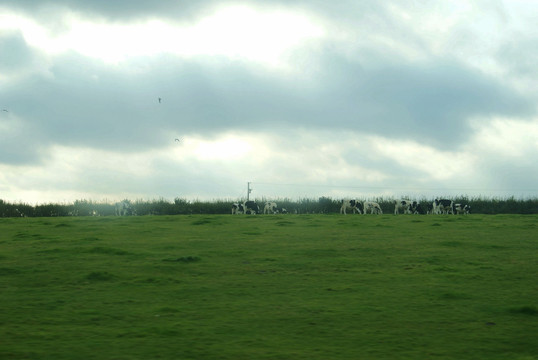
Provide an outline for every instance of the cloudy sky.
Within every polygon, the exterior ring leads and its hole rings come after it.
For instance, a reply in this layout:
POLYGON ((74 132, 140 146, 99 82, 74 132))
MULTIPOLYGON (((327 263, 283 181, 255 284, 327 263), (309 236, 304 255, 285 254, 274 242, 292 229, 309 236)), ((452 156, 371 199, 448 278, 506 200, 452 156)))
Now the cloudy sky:
POLYGON ((248 181, 256 198, 288 198, 405 196, 426 197, 460 195, 493 197, 538 197, 538 27, 535 22, 538 6, 535 1, 370 0, 314 1, 215 1, 162 0, 158 1, 0 0, 0 199, 34 203, 134 199, 237 199, 246 197, 248 181))

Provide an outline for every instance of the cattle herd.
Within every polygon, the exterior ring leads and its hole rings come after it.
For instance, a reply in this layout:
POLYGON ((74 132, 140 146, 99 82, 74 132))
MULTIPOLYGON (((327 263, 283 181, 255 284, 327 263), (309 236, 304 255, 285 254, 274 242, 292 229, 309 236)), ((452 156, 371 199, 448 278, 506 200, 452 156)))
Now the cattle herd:
MULTIPOLYGON (((436 199, 431 203, 420 203, 416 201, 406 200, 396 200, 394 204, 394 215, 403 214, 470 214, 470 206, 466 204, 455 203, 451 200, 445 199, 436 199)), ((288 214, 288 209, 278 206, 276 202, 265 202, 262 208, 257 202, 249 200, 232 204, 231 214, 288 214)), ((350 199, 341 200, 340 213, 346 215, 350 209, 354 214, 383 214, 381 207, 377 202, 367 201, 362 202, 358 200, 350 199)), ((135 210, 128 201, 122 201, 115 204, 115 215, 119 216, 136 215, 135 210)))
MULTIPOLYGON (((470 206, 467 204, 455 203, 451 200, 445 199, 436 199, 431 203, 420 203, 416 201, 404 200, 396 200, 394 204, 394 215, 403 214, 470 214, 470 206)), ((367 214, 369 210, 371 214, 383 214, 382 209, 378 203, 369 201, 361 202, 357 200, 342 200, 341 203, 340 214, 346 214, 347 209, 351 209, 354 213, 367 214)))
MULTIPOLYGON (((406 200, 396 200, 394 206, 394 215, 403 214, 470 214, 470 206, 466 204, 454 203, 454 201, 446 199, 436 199, 431 203, 420 203, 416 201, 406 200)), ((263 212, 263 214, 284 214, 289 212, 284 208, 279 208, 275 202, 265 202, 263 209, 254 201, 249 200, 241 203, 233 203, 231 211, 232 214, 259 214, 263 212)), ((362 202, 357 200, 352 200, 346 199, 341 201, 340 213, 346 215, 348 210, 352 210, 354 215, 355 213, 362 214, 383 214, 381 207, 377 202, 367 201, 362 202)))
MULTIPOLYGON (((416 201, 406 200, 398 200, 394 202, 394 215, 403 214, 470 214, 470 206, 467 204, 456 203, 452 200, 444 199, 436 199, 431 203, 420 203, 416 201)), ((288 214, 288 209, 278 206, 276 202, 265 202, 263 208, 255 201, 249 200, 232 204, 231 214, 288 214)), ((376 202, 345 199, 340 201, 340 213, 346 215, 350 209, 354 214, 383 214, 381 206, 376 202)), ((115 212, 115 216, 120 216, 137 215, 136 210, 127 199, 114 204, 115 212)), ((94 210, 92 215, 96 216, 97 214, 94 210)))
MULTIPOLYGON (((260 206, 254 201, 249 200, 242 203, 235 203, 232 205, 231 214, 258 214, 262 212, 260 206)), ((277 214, 279 213, 284 214, 288 213, 287 208, 278 207, 275 202, 266 202, 263 208, 263 214, 277 214)))

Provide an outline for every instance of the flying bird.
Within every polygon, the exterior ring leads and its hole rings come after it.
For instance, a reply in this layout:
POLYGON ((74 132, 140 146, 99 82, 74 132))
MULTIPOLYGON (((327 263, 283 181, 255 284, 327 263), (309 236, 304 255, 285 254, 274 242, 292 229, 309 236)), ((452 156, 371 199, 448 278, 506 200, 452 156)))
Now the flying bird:
POLYGON ((6 109, 1 110, 4 112, 8 112, 8 110, 6 109))
POLYGON ((178 142, 181 140, 177 138, 174 140, 178 142))
POLYGON ((159 97, 158 100, 160 104, 162 100, 162 99, 159 97))

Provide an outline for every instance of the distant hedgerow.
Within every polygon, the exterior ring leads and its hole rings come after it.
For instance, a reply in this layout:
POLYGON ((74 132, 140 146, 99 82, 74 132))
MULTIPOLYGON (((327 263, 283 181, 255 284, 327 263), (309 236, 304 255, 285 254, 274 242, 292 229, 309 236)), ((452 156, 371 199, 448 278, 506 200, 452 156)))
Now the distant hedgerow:
MULTIPOLYGON (((71 204, 46 204, 33 206, 23 203, 11 203, 0 199, 0 217, 45 217, 68 216, 108 216, 115 215, 114 204, 96 202, 89 200, 78 200, 71 204)), ((138 200, 130 202, 136 215, 175 215, 214 214, 231 214, 231 204, 242 201, 236 200, 191 201, 184 199, 176 198, 172 201, 161 199, 148 201, 138 200)), ((451 198, 455 203, 471 205, 471 214, 538 214, 538 198, 518 199, 513 197, 501 198, 492 198, 458 196, 451 198)), ((263 204, 267 201, 273 201, 277 203, 279 208, 285 209, 287 214, 332 214, 339 213, 342 199, 334 199, 327 197, 321 197, 316 200, 307 198, 294 200, 287 198, 266 198, 254 199, 260 206, 260 211, 263 211, 263 204)), ((393 214, 395 199, 391 198, 378 197, 365 199, 356 198, 360 201, 375 201, 379 204, 384 214, 393 214)), ((421 203, 432 203, 434 199, 417 198, 410 200, 415 200, 421 203)), ((196 224, 203 225, 213 220, 203 219, 196 224)))

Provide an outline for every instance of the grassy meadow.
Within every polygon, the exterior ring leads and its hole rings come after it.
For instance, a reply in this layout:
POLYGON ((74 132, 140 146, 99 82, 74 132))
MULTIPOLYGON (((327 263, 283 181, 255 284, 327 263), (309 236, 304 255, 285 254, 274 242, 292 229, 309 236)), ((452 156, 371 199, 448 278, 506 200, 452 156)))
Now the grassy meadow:
POLYGON ((0 218, 0 359, 405 359, 538 359, 538 215, 401 216, 285 215, 245 216, 219 215, 184 215, 180 216, 0 218))

